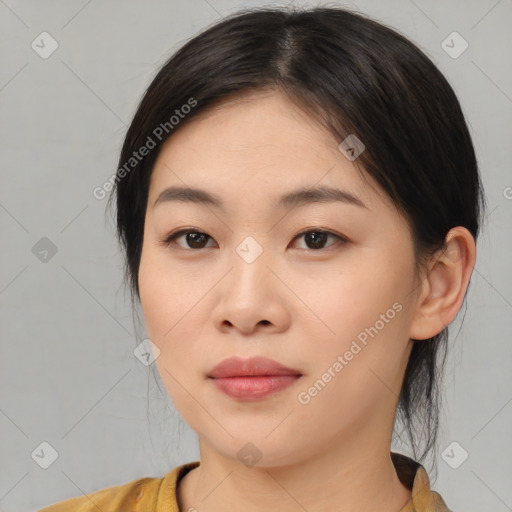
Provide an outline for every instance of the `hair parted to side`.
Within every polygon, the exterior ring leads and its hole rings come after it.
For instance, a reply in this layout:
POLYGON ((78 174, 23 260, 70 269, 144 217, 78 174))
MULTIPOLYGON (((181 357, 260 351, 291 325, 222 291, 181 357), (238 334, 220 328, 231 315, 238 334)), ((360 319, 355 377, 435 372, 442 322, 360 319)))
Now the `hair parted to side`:
MULTIPOLYGON (((117 231, 124 252, 126 276, 135 302, 139 297, 138 278, 150 176, 161 146, 175 132, 207 109, 238 94, 275 88, 285 94, 342 142, 349 134, 355 134, 367 148, 354 162, 361 173, 374 179, 409 222, 415 246, 418 271, 432 253, 443 247, 446 234, 452 227, 462 226, 468 229, 476 240, 485 202, 472 141, 457 97, 444 76, 424 53, 398 32, 360 14, 337 7, 306 8, 266 8, 243 10, 224 18, 187 42, 164 64, 145 92, 126 135, 120 156, 117 179, 109 203, 115 195, 117 202, 117 231), (126 173, 126 164, 137 150, 147 144, 148 136, 157 144, 126 173), (179 123, 170 127, 169 119, 179 114, 179 123), (194 108, 181 109, 188 104, 194 108)), ((420 463, 436 447, 440 398, 440 384, 446 353, 448 328, 430 339, 415 342, 408 363, 399 400, 397 419, 405 429, 415 457, 420 463)))

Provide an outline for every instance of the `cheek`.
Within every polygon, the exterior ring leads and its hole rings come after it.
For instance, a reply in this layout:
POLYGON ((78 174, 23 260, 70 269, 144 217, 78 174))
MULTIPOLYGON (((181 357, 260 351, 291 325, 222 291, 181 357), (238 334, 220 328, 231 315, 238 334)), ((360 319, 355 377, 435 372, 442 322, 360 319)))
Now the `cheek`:
POLYGON ((143 249, 139 271, 139 283, 140 299, 148 337, 161 351, 155 362, 163 382, 172 400, 180 400, 180 384, 189 389, 193 380, 199 376, 197 345, 202 337, 201 308, 201 299, 206 294, 207 279, 191 275, 190 271, 182 270, 179 265, 170 266, 168 259, 160 250, 143 249))
POLYGON ((149 248, 142 251, 139 272, 139 287, 141 304, 146 324, 148 335, 154 337, 157 342, 171 337, 180 324, 182 318, 186 321, 184 317, 193 307, 194 301, 197 302, 198 292, 195 279, 189 272, 181 271, 179 266, 170 266, 164 255, 159 251, 149 248))
POLYGON ((192 389, 190 362, 195 360, 191 350, 191 332, 187 332, 187 338, 183 338, 184 332, 180 331, 185 324, 187 317, 183 318, 185 306, 183 295, 179 291, 183 284, 178 281, 158 267, 158 263, 147 254, 141 260, 139 275, 139 281, 140 299, 145 322, 147 335, 158 348, 160 352, 154 363, 157 369, 166 392, 176 408, 186 417, 188 409, 191 405, 190 401, 183 389, 192 389))
POLYGON ((356 402, 363 404, 394 386, 408 344, 408 331, 411 320, 411 296, 413 261, 406 260, 380 260, 354 262, 346 272, 330 272, 322 293, 307 293, 306 288, 299 292, 311 306, 331 332, 322 327, 323 334, 319 335, 318 322, 315 322, 316 329, 308 331, 309 337, 318 340, 314 345, 315 355, 308 380, 308 385, 320 379, 320 388, 326 380, 331 392, 323 394, 325 400, 335 399, 338 404, 352 405, 356 402), (336 375, 331 381, 328 372, 336 375))
POLYGON ((407 277, 412 271, 412 266, 406 261, 397 261, 391 264, 375 258, 375 260, 346 262, 346 266, 342 271, 332 268, 325 272, 325 278, 321 280, 321 275, 313 281, 296 280, 294 290, 317 316, 317 335, 328 341, 342 345, 377 323, 378 330, 383 330, 383 321, 386 328, 392 323, 396 325, 401 321, 399 311, 405 309, 411 286, 407 277))

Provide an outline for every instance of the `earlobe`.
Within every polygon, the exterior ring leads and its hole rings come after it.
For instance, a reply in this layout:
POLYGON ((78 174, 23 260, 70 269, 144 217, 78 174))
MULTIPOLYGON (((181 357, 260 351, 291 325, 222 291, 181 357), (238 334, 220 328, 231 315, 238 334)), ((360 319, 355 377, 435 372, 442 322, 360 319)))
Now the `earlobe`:
POLYGON ((416 311, 411 325, 410 338, 418 340, 428 339, 438 334, 453 321, 462 304, 476 260, 476 248, 474 239, 470 232, 465 228, 458 226, 449 231, 445 239, 445 247, 433 256, 427 273, 423 279, 416 306, 416 311))

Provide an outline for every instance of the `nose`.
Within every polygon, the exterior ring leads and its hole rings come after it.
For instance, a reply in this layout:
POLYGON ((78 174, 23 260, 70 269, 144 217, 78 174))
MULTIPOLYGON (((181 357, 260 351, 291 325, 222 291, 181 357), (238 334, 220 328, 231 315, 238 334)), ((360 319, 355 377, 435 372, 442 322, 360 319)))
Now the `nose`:
POLYGON ((276 333, 287 329, 290 321, 289 294, 286 287, 278 277, 279 271, 276 264, 269 255, 269 251, 263 251, 255 257, 254 251, 248 258, 244 253, 243 249, 248 247, 241 244, 230 259, 231 269, 225 277, 216 288, 217 295, 212 319, 216 328, 223 332, 237 331, 245 335, 252 334, 260 330, 266 333, 276 333))

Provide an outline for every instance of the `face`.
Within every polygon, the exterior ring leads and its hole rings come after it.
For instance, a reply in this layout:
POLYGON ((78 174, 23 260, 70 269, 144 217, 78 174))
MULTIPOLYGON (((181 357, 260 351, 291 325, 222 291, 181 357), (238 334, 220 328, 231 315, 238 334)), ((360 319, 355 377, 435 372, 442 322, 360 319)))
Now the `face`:
POLYGON ((361 178, 353 164, 338 148, 339 142, 282 94, 267 91, 238 98, 194 119, 174 134, 163 147, 152 172, 139 274, 140 297, 148 336, 161 352, 155 363, 168 393, 179 413, 200 437, 201 448, 236 462, 241 448, 261 454, 260 466, 292 465, 322 452, 336 452, 337 447, 360 449, 366 443, 388 443, 402 379, 411 346, 409 335, 415 308, 414 246, 407 223, 380 189, 361 178), (286 386, 267 396, 239 398, 224 393, 208 375, 217 364, 233 355, 245 359, 262 355, 298 372, 301 377, 284 379, 286 386), (171 187, 198 188, 217 198, 220 205, 197 201, 165 191, 171 187), (301 189, 311 191, 323 187, 341 191, 336 199, 311 200, 314 194, 295 196, 295 201, 280 199, 301 189))

